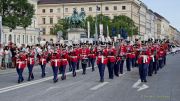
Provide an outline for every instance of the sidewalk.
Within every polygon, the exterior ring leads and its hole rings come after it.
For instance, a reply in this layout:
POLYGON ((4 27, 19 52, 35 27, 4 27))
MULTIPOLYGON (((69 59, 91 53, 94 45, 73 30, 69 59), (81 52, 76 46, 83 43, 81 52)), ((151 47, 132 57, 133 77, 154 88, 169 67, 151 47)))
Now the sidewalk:
POLYGON ((0 71, 0 75, 3 74, 5 74, 15 72, 15 68, 9 68, 2 70, 1 68, 0 71))

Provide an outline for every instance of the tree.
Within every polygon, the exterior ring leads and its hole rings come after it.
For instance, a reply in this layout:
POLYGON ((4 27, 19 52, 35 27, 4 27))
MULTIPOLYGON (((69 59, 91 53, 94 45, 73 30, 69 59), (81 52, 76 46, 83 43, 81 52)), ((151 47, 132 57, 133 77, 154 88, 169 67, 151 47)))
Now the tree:
POLYGON ((3 25, 6 26, 8 26, 10 29, 11 30, 15 29, 17 26, 23 26, 21 27, 26 28, 31 24, 33 15, 34 15, 34 8, 32 4, 28 3, 28 1, 26 0, 1 0, 0 7, 0 12, 2 16, 3 21, 3 25))
POLYGON ((119 15, 121 16, 115 16, 113 20, 112 21, 112 26, 110 27, 114 27, 117 31, 116 35, 117 34, 119 34, 119 30, 122 29, 123 29, 127 32, 129 37, 133 37, 131 36, 138 34, 138 29, 135 25, 134 21, 130 18, 124 15, 119 15))
POLYGON ((66 39, 67 35, 67 30, 69 27, 69 26, 66 20, 65 19, 62 19, 58 20, 58 23, 54 25, 53 30, 54 28, 53 35, 56 35, 59 30, 60 32, 60 29, 63 33, 63 38, 66 39))

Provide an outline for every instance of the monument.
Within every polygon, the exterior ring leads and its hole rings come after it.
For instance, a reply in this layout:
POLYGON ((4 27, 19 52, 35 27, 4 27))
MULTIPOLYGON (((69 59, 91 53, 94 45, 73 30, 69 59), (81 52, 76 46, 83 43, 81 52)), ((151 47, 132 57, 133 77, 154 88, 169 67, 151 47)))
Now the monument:
POLYGON ((69 27, 68 31, 67 29, 68 35, 68 40, 80 40, 82 38, 87 38, 86 30, 84 29, 85 27, 85 17, 86 15, 83 9, 82 8, 80 13, 78 13, 78 12, 75 7, 73 10, 73 12, 72 16, 68 17, 65 18, 66 23, 68 23, 69 27))

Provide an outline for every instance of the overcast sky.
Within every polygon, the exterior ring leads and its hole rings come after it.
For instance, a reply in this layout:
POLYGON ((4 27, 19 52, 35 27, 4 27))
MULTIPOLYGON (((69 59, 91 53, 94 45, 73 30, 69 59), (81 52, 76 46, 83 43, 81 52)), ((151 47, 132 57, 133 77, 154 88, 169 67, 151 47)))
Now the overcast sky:
POLYGON ((170 21, 170 24, 179 30, 180 30, 180 0, 140 0, 143 2, 150 8, 148 9, 152 9, 153 11, 158 13, 163 16, 169 21, 170 21))

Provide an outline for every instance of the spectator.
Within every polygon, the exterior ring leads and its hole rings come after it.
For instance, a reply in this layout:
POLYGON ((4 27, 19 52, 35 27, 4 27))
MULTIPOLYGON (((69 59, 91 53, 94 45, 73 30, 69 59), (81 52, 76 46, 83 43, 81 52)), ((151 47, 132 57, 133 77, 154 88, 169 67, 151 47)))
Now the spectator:
POLYGON ((3 62, 2 59, 3 61, 4 52, 2 46, 0 44, 0 68, 3 69, 2 62, 3 62))

